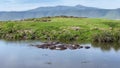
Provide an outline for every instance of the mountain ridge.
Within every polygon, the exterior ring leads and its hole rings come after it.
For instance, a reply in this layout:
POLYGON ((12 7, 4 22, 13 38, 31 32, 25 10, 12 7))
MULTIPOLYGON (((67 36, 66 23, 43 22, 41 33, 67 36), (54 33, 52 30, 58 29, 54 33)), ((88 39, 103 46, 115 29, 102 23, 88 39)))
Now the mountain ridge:
POLYGON ((0 18, 1 22, 3 20, 17 20, 31 18, 37 18, 51 16, 59 16, 63 15, 68 16, 85 17, 94 18, 100 18, 115 19, 120 19, 120 8, 116 9, 105 9, 93 7, 89 7, 81 5, 71 6, 62 6, 61 5, 57 6, 43 7, 40 7, 33 9, 25 11, 14 11, 6 12, 8 11, 3 12, 5 11, 0 12, 0 18))

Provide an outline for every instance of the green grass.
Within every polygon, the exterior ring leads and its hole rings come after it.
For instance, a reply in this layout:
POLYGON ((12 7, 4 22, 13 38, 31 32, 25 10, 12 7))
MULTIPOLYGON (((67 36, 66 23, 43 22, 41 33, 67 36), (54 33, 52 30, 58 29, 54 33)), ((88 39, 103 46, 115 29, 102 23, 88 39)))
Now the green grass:
POLYGON ((0 37, 1 39, 12 40, 48 40, 64 42, 89 42, 93 41, 98 42, 104 42, 106 41, 101 41, 106 37, 111 37, 113 42, 119 41, 120 39, 120 34, 119 36, 120 30, 120 21, 116 20, 97 19, 87 18, 73 18, 57 17, 53 17, 51 18, 39 18, 29 19, 18 21, 12 21, 0 22, 0 37), (107 34, 111 34, 112 35, 107 35, 107 34))

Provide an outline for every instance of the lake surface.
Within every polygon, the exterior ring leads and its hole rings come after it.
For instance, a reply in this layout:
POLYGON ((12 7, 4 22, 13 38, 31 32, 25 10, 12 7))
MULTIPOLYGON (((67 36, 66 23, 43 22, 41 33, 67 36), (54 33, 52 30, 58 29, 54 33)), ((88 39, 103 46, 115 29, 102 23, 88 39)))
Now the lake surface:
POLYGON ((13 42, 9 42, 1 40, 0 41, 0 68, 119 68, 120 66, 120 45, 118 44, 82 44, 80 45, 87 46, 91 46, 91 48, 90 49, 80 48, 82 49, 70 50, 71 49, 63 50, 56 50, 42 49, 31 46, 28 45, 35 43, 33 44, 39 44, 42 42, 36 41, 25 41, 13 42))

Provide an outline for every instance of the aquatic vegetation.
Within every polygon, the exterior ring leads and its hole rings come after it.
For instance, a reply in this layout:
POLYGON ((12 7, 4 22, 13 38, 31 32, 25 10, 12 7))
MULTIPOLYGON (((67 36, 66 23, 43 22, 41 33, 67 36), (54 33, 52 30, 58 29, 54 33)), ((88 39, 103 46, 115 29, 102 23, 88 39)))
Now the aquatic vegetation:
POLYGON ((119 42, 120 40, 120 32, 118 31, 114 32, 116 31, 103 31, 98 33, 94 35, 93 36, 93 42, 99 42, 102 43, 100 42, 106 43, 108 43, 111 42, 109 43, 114 42, 119 42))

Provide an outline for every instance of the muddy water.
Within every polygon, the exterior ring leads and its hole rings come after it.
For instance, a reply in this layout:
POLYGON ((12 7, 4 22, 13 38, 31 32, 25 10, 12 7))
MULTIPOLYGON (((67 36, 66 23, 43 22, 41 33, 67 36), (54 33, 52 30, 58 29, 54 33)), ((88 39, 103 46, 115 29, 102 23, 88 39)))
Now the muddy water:
POLYGON ((39 44, 41 43, 37 41, 25 41, 13 42, 9 42, 1 40, 0 41, 0 68, 119 68, 120 66, 120 50, 119 44, 110 44, 112 45, 106 44, 82 44, 80 45, 87 46, 91 46, 91 48, 90 49, 80 48, 82 49, 70 50, 71 49, 63 50, 56 50, 42 49, 30 46, 28 46, 32 43, 39 44))

